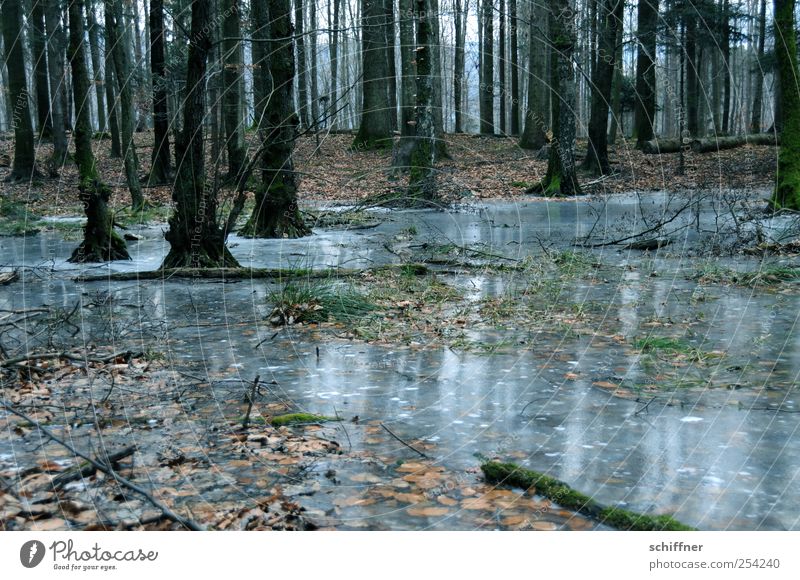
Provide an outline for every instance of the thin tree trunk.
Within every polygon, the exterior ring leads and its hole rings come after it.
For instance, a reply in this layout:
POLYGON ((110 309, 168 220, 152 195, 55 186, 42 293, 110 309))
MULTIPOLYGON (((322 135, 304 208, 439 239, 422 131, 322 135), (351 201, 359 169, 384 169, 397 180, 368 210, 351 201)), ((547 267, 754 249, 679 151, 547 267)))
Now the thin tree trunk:
POLYGON ((193 0, 191 11, 191 43, 189 43, 182 130, 176 143, 176 154, 178 173, 173 192, 174 212, 169 221, 169 229, 164 236, 170 244, 170 250, 161 268, 186 267, 236 267, 238 263, 225 246, 224 236, 217 220, 217 193, 215 188, 207 187, 204 148, 204 117, 206 113, 205 95, 206 66, 211 47, 211 31, 208 26, 211 18, 210 0, 193 0))
POLYGON ((510 50, 511 72, 511 127, 510 134, 516 136, 520 134, 520 107, 521 95, 519 83, 518 29, 517 6, 517 0, 509 0, 510 26, 510 50))
POLYGON ((26 68, 24 62, 23 36, 19 33, 23 28, 23 18, 21 2, 5 0, 2 4, 2 24, 5 53, 5 64, 8 71, 9 95, 12 106, 12 117, 10 121, 14 131, 14 156, 10 180, 28 180, 36 173, 35 160, 34 137, 30 106, 30 97, 28 89, 26 68))
POLYGON ((31 22, 32 55, 34 62, 34 74, 37 109, 37 131, 40 136, 46 137, 52 135, 52 120, 49 113, 50 107, 50 102, 48 84, 48 75, 46 51, 44 4, 42 0, 34 0, 30 16, 31 22))
POLYGON ((695 15, 688 15, 685 20, 685 38, 686 36, 684 59, 686 62, 685 66, 686 82, 686 100, 687 122, 688 131, 692 137, 700 137, 699 103, 699 94, 701 82, 698 69, 700 64, 697 58, 697 23, 695 15))
POLYGON ((122 0, 105 0, 105 18, 106 30, 114 66, 114 76, 117 82, 117 90, 120 97, 120 105, 118 122, 126 177, 134 210, 144 207, 144 201, 138 175, 139 165, 133 135, 135 129, 133 98, 131 86, 125 79, 129 79, 132 72, 127 46, 129 41, 125 28, 121 24, 123 20, 122 0))
POLYGON ((493 45, 494 41, 493 32, 493 0, 482 0, 481 20, 482 36, 481 42, 480 93, 480 133, 486 135, 494 135, 494 56, 493 45))
POLYGON ((261 184, 256 193, 256 203, 251 217, 240 234, 251 237, 278 238, 295 238, 304 236, 310 233, 298 209, 297 200, 298 182, 293 163, 293 153, 296 135, 296 121, 292 112, 293 79, 295 74, 290 5, 289 0, 268 0, 270 40, 268 44, 269 66, 263 81, 270 95, 266 102, 263 118, 264 151, 261 157, 261 184))
POLYGON ((731 98, 732 87, 731 86, 731 55, 730 51, 731 37, 730 14, 729 0, 724 0, 722 10, 722 16, 723 20, 722 25, 722 49, 723 71, 724 76, 723 85, 723 100, 722 123, 722 130, 724 134, 728 134, 730 130, 731 98))
POLYGON ((80 180, 79 188, 87 219, 84 229, 84 240, 72 254, 69 261, 78 263, 89 262, 100 262, 130 258, 124 242, 113 230, 112 217, 108 207, 111 193, 111 188, 103 182, 99 174, 92 148, 92 131, 89 106, 89 78, 84 50, 83 0, 71 0, 68 7, 70 36, 69 47, 69 57, 72 73, 76 120, 74 133, 75 151, 75 160, 78 168, 80 180))
POLYGON ((401 124, 400 128, 401 136, 408 137, 415 135, 415 115, 416 71, 414 29, 414 20, 415 0, 399 0, 400 18, 401 82, 401 124))
POLYGON ((760 0, 760 5, 758 25, 759 29, 758 36, 758 47, 755 76, 755 91, 752 106, 750 128, 750 133, 757 133, 761 131, 761 117, 763 104, 764 64, 764 60, 766 29, 766 0, 760 0))
MULTIPOLYGON (((303 0, 294 0, 295 14, 294 23, 295 21, 297 71, 298 91, 298 113, 301 129, 310 126, 308 118, 308 84, 305 47, 303 5, 303 0)), ((309 0, 313 3, 317 0, 309 0)))
POLYGON ((499 9, 499 25, 498 54, 500 106, 499 115, 500 119, 499 128, 501 135, 505 136, 507 127, 506 105, 508 98, 506 87, 506 25, 505 0, 499 0, 500 4, 499 9))
POLYGON ((241 35, 241 28, 239 0, 224 0, 224 16, 222 27, 223 41, 222 45, 224 53, 223 58, 223 117, 228 158, 228 179, 237 184, 245 163, 244 115, 242 108, 242 86, 243 52, 242 43, 239 39, 241 35))
POLYGON ((114 63, 111 48, 114 44, 110 42, 108 30, 105 30, 105 57, 104 61, 105 67, 105 83, 106 101, 108 109, 108 123, 111 134, 111 149, 110 154, 111 158, 122 158, 122 151, 119 127, 118 110, 115 86, 116 75, 114 73, 114 63))
POLYGON ((596 175, 603 175, 609 173, 610 169, 608 157, 608 115, 611 101, 612 85, 616 61, 616 50, 617 30, 621 28, 624 6, 624 0, 601 0, 598 5, 599 19, 598 49, 593 68, 591 110, 588 132, 589 141, 587 154, 582 167, 596 175))
POLYGON ((362 101, 360 126, 352 147, 359 150, 391 147, 391 126, 387 104, 386 80, 387 68, 385 37, 385 12, 382 0, 361 0, 362 46, 362 101))
POLYGON ((311 108, 312 126, 316 132, 320 115, 319 106, 318 65, 317 34, 318 21, 317 18, 317 7, 316 0, 312 0, 309 9, 311 32, 309 40, 310 42, 310 55, 311 63, 309 72, 310 76, 311 108))
POLYGON ((331 82, 330 113, 330 126, 334 129, 338 129, 337 112, 341 107, 338 100, 338 93, 339 43, 339 32, 340 20, 341 0, 333 0, 333 29, 330 50, 331 82))
POLYGON ((88 30, 90 42, 90 53, 94 78, 95 92, 97 101, 98 123, 98 130, 102 132, 107 131, 106 111, 105 100, 105 92, 101 70, 100 36, 101 28, 98 24, 94 4, 91 2, 87 4, 87 14, 88 30))
POLYGON ((528 99, 523 132, 520 138, 520 147, 524 149, 537 150, 544 146, 547 142, 546 133, 549 123, 549 115, 547 111, 547 97, 550 91, 549 83, 547 78, 546 53, 546 38, 549 34, 547 23, 548 10, 544 4, 535 4, 531 6, 532 14, 530 18, 529 32, 528 99), (540 32, 537 28, 541 27, 545 29, 540 32))
POLYGON ((432 19, 438 17, 429 0, 415 0, 414 8, 416 23, 417 48, 416 53, 417 72, 416 85, 416 135, 411 156, 409 179, 409 195, 412 200, 412 204, 429 203, 436 198, 436 189, 435 174, 433 169, 436 158, 436 136, 433 110, 433 56, 432 51, 436 45, 432 41, 432 19))
POLYGON ((52 119, 54 152, 50 164, 52 174, 64 164, 67 158, 67 141, 65 129, 64 114, 62 95, 66 90, 66 64, 64 56, 66 51, 65 32, 61 22, 62 10, 61 0, 47 0, 45 7, 46 28, 48 41, 47 47, 48 53, 48 64, 50 91, 50 114, 52 119))
POLYGON ((148 180, 149 184, 164 184, 168 182, 172 174, 170 153, 168 95, 165 62, 164 39, 164 17, 163 0, 151 0, 149 18, 151 42, 150 52, 152 76, 154 140, 151 158, 151 169, 148 180))
POLYGON ((388 101, 390 112, 390 120, 392 132, 397 130, 397 87, 395 53, 395 25, 394 0, 384 0, 384 4, 386 15, 386 25, 385 32, 387 52, 387 81, 388 101))
POLYGON ((462 115, 464 86, 465 48, 465 29, 464 24, 467 18, 469 4, 469 0, 463 0, 463 12, 462 9, 462 0, 454 0, 455 36, 454 73, 454 82, 453 91, 454 95, 455 133, 461 133, 464 131, 462 115))
POLYGON ((637 96, 634 106, 634 136, 638 146, 645 142, 653 139, 655 135, 654 131, 656 108, 656 48, 658 17, 658 0, 639 0, 638 4, 636 80, 636 92, 637 96))

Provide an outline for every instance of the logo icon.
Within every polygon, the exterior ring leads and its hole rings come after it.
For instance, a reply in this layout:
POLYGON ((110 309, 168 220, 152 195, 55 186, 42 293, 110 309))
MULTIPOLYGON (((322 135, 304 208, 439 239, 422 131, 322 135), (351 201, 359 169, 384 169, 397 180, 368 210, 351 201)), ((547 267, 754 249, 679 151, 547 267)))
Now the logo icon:
POLYGON ((45 555, 45 547, 43 543, 37 540, 30 540, 23 544, 20 550, 20 560, 23 566, 27 568, 33 568, 39 565, 42 561, 45 555))

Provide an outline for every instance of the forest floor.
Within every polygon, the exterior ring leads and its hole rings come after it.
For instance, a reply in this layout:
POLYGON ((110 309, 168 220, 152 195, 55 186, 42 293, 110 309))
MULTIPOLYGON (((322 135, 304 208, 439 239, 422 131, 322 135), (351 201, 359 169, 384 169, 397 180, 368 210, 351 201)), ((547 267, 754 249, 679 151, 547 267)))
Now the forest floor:
MULTIPOLYGON (((581 177, 585 194, 598 194, 693 189, 718 190, 736 189, 741 190, 768 188, 774 179, 777 150, 768 146, 746 146, 714 153, 696 154, 689 151, 685 157, 685 173, 678 176, 679 154, 646 155, 632 147, 632 143, 620 143, 610 149, 613 175, 600 179, 588 176, 581 177)), ((295 167, 300 177, 299 197, 302 203, 348 203, 395 191, 403 186, 405 178, 393 172, 391 150, 367 151, 350 149, 352 134, 328 134, 319 137, 305 136, 299 140, 295 156, 295 167)), ((525 191, 544 177, 547 161, 539 158, 538 152, 520 149, 515 139, 458 134, 445 136, 450 158, 441 160, 438 170, 439 187, 452 199, 461 198, 465 202, 478 199, 526 199, 525 191)), ((82 215, 77 188, 77 170, 69 161, 56 179, 40 178, 30 183, 4 184, 4 199, 21 203, 32 216, 82 215)), ((113 206, 121 210, 129 201, 121 159, 109 158, 110 142, 98 140, 95 150, 101 175, 114 189, 113 206)), ((143 184, 149 169, 152 132, 135 134, 143 184)), ((155 206, 171 204, 171 190, 166 185, 145 188, 145 197, 155 206)), ((0 136, 0 160, 4 159, 6 167, 13 149, 13 138, 0 136)), ((42 143, 37 152, 37 161, 43 168, 51 150, 51 143, 42 143)), ((209 158, 209 169, 225 173, 224 158, 216 164, 209 158)), ((586 150, 586 142, 579 140, 576 158, 579 162, 586 150)), ((222 202, 231 199, 233 192, 223 186, 222 202)), ((10 170, 0 163, 0 180, 10 170)), ((155 216, 165 218, 167 211, 155 216)), ((251 144, 255 135, 248 134, 251 144)))

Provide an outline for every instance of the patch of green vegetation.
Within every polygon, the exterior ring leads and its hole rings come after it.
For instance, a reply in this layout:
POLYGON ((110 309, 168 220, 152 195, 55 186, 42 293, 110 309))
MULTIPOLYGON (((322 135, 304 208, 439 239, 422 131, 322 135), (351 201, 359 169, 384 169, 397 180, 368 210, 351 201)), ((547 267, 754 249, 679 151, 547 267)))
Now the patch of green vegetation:
POLYGON ((753 272, 740 272, 731 268, 712 265, 701 269, 692 277, 703 283, 728 284, 736 284, 746 286, 770 286, 788 282, 800 281, 800 267, 778 265, 765 267, 753 272))
POLYGON ((584 273, 598 266, 599 264, 595 257, 589 253, 569 250, 552 255, 552 260, 562 274, 572 276, 584 273))
POLYGON ((655 352, 662 351, 688 354, 693 348, 685 342, 678 339, 667 337, 647 337, 642 339, 637 339, 634 343, 634 347, 644 352, 655 352))
POLYGON ((345 323, 360 319, 378 309, 378 306, 364 295, 353 288, 340 283, 322 281, 304 280, 289 282, 280 290, 269 294, 268 299, 274 306, 269 318, 272 323, 278 325, 317 322, 325 322, 331 319, 345 323))
POLYGON ((65 241, 75 241, 83 239, 84 221, 63 221, 51 222, 48 224, 48 228, 58 232, 65 241))
POLYGON ((338 420, 336 419, 338 418, 308 413, 292 413, 271 417, 269 422, 272 426, 277 427, 292 425, 315 423, 321 423, 338 420))
POLYGON ((380 221, 373 215, 364 211, 324 211, 316 213, 305 212, 307 225, 311 228, 324 228, 345 227, 350 229, 369 228, 379 225, 380 221))
POLYGON ((487 461, 481 464, 481 468, 487 481, 496 484, 505 484, 526 489, 534 488, 536 494, 546 497, 564 507, 594 518, 599 522, 621 530, 640 531, 689 531, 694 529, 667 515, 650 516, 619 508, 603 506, 590 497, 574 489, 564 482, 538 472, 522 468, 512 463, 504 463, 487 461))
POLYGON ((148 204, 141 208, 133 208, 127 207, 116 212, 114 216, 115 222, 124 226, 128 226, 159 223, 167 223, 173 209, 167 205, 156 205, 148 204))
POLYGON ((40 230, 39 226, 40 222, 39 218, 31 213, 25 204, 10 200, 0 195, 0 236, 28 236, 37 234, 40 230))
POLYGON ((510 183, 512 187, 520 188, 529 189, 535 186, 536 184, 525 181, 514 181, 510 183))

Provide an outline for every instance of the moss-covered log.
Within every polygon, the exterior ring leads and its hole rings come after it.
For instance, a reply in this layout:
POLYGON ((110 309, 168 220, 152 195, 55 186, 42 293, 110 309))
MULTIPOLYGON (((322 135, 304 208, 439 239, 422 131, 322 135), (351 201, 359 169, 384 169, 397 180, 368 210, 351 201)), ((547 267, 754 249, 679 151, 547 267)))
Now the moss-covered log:
POLYGON ((746 145, 780 145, 780 136, 770 133, 760 133, 747 135, 711 137, 699 139, 692 139, 684 142, 680 139, 656 139, 644 142, 639 146, 644 154, 662 154, 679 152, 682 146, 687 146, 697 153, 707 153, 730 149, 746 145))
POLYGON ((601 523, 620 530, 643 531, 687 531, 695 529, 678 521, 667 515, 655 516, 646 515, 619 508, 605 506, 582 493, 575 490, 564 482, 540 473, 522 468, 512 463, 487 462, 480 466, 487 481, 491 483, 502 484, 529 489, 533 488, 537 494, 545 497, 564 507, 590 517, 601 523))
MULTIPOLYGON (((76 263, 93 262, 102 262, 130 258, 123 239, 114 232, 111 214, 108 207, 111 190, 100 178, 92 148, 92 132, 88 105, 76 106, 74 131, 75 157, 80 179, 80 196, 87 220, 84 230, 84 240, 68 260, 76 263)), ((70 36, 69 43, 69 58, 71 63, 74 103, 89 104, 89 80, 84 50, 83 0, 71 0, 68 11, 70 36)))
POLYGON ((260 82, 266 87, 272 87, 269 98, 260 103, 261 122, 260 133, 265 142, 261 156, 261 183, 256 193, 256 203, 250 218, 240 232, 243 236, 265 238, 298 238, 309 234, 310 230, 300 214, 297 203, 297 176, 294 170, 293 153, 296 135, 297 118, 293 110, 292 97, 294 70, 294 56, 292 43, 291 8, 289 0, 269 0, 269 29, 268 56, 262 55, 263 60, 259 65, 260 74, 264 75, 260 82))

